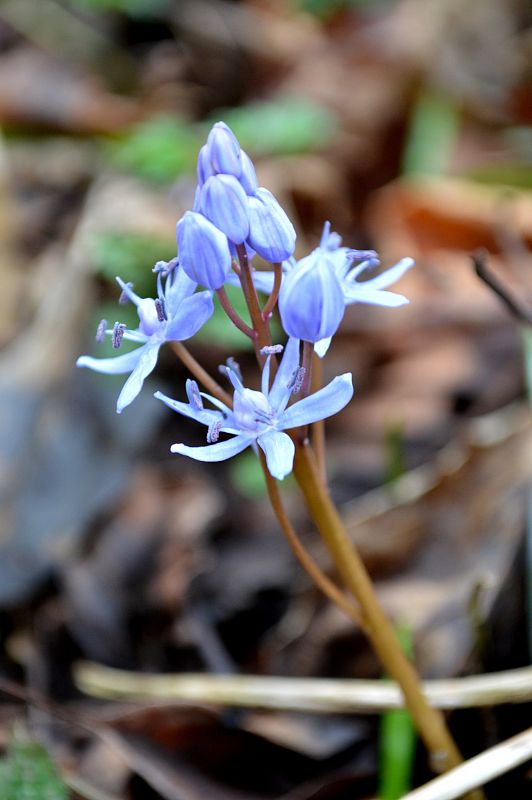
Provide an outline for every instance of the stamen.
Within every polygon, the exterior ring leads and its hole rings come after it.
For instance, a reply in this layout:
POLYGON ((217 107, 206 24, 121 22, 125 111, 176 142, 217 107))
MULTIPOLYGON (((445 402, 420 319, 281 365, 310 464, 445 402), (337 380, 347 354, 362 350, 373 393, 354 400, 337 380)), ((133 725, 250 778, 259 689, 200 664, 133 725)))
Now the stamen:
POLYGON ((207 442, 210 444, 216 443, 218 441, 222 424, 222 419, 217 419, 210 424, 208 429, 207 436, 207 442))
POLYGON ((198 385, 196 381, 191 379, 187 379, 185 387, 186 391, 187 397, 192 408, 196 410, 200 410, 204 408, 203 401, 199 389, 198 385))
POLYGON ((287 388, 291 390, 293 394, 297 394, 301 389, 306 372, 306 369, 303 367, 298 367, 294 372, 291 377, 288 383, 287 388))
MULTIPOLYGON (((121 305, 125 305, 129 302, 129 298, 127 292, 123 289, 119 297, 118 302, 121 305)), ((132 282, 127 282, 126 287, 132 290, 134 287, 134 283, 132 282)))
POLYGON ((155 302, 155 306, 159 322, 167 321, 168 317, 167 316, 164 300, 161 298, 156 298, 154 302, 155 302))
POLYGON ((277 344, 278 345, 267 346, 263 347, 259 352, 263 355, 272 355, 281 353, 284 350, 283 345, 277 344))
POLYGON ((113 327, 112 340, 112 345, 114 349, 119 349, 122 343, 124 333, 126 329, 126 325, 122 323, 116 322, 113 327))
POLYGON ((161 260, 156 263, 153 268, 152 272, 161 274, 162 277, 165 278, 178 266, 179 262, 178 257, 176 256, 168 262, 161 260))
POLYGON ((224 367, 224 370, 220 369, 223 374, 227 374, 227 369, 232 370, 238 377, 242 382, 243 378, 240 366, 233 356, 226 358, 226 363, 227 367, 224 367))
POLYGON ((105 336, 105 332, 107 328, 107 320, 102 318, 98 325, 96 330, 95 339, 97 343, 103 343, 105 336))

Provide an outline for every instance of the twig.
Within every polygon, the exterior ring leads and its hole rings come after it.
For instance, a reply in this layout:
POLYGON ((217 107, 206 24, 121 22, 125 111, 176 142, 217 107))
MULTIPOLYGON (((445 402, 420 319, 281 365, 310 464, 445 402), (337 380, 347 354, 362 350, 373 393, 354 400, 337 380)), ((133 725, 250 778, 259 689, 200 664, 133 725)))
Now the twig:
POLYGON ((500 298, 515 318, 520 322, 532 326, 532 311, 511 295, 509 291, 500 280, 499 278, 490 271, 487 265, 488 253, 482 249, 472 254, 471 256, 477 276, 500 298))
POLYGON ((431 781, 422 787, 403 796, 402 800, 454 800, 472 789, 482 786, 495 778, 508 772, 532 758, 532 727, 526 731, 498 745, 487 750, 462 764, 458 767, 431 781))
POLYGON ((329 599, 343 610, 355 623, 360 624, 360 614, 347 596, 326 576, 307 551, 290 522, 285 511, 276 481, 271 475, 266 465, 264 456, 261 452, 260 458, 269 497, 278 522, 285 535, 294 554, 302 566, 317 586, 329 599))
MULTIPOLYGON (((114 669, 91 662, 80 662, 75 666, 74 673, 78 687, 88 695, 109 699, 134 700, 148 700, 207 702, 223 705, 309 713, 378 713, 391 708, 404 708, 404 700, 399 688, 395 683, 376 680, 291 678, 271 676, 184 674, 143 674, 114 669)), ((443 709, 469 708, 530 701, 532 697, 532 666, 519 669, 485 675, 443 680, 430 680, 423 682, 423 690, 431 706, 443 709)))

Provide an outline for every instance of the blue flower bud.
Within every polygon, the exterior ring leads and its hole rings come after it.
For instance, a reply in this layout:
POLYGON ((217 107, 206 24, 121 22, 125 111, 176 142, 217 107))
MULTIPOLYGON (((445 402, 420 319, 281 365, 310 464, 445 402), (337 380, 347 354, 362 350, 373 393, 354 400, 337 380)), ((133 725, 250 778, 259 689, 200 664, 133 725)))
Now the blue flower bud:
POLYGON ((221 174, 207 179, 201 190, 200 203, 202 213, 220 230, 225 234, 230 241, 239 244, 243 243, 249 234, 248 203, 247 195, 238 180, 233 175, 221 174))
POLYGON ((239 179, 242 171, 241 156, 241 150, 238 141, 228 126, 223 122, 219 122, 214 125, 209 134, 206 145, 209 163, 214 173, 220 173, 233 175, 239 179))
POLYGON ((279 298, 279 309, 283 326, 288 335, 302 340, 315 343, 323 339, 333 336, 339 326, 344 314, 345 304, 341 285, 334 271, 334 267, 324 249, 317 248, 314 252, 299 261, 295 267, 284 277, 279 298))
POLYGON ((214 171, 210 162, 209 151, 207 145, 204 145, 199 151, 197 163, 197 173, 198 183, 200 187, 204 184, 206 180, 214 174, 214 171))
POLYGON ((242 173, 239 180, 246 193, 251 196, 255 195, 258 188, 258 181, 253 163, 250 157, 242 149, 241 153, 242 173))
POLYGON ((211 290, 218 290, 224 283, 227 275, 231 268, 231 256, 227 239, 223 233, 200 213, 188 210, 177 224, 177 236, 179 264, 190 279, 211 290))
POLYGON ((249 245, 263 258, 272 263, 279 263, 290 257, 293 253, 295 248, 296 234, 293 226, 288 217, 272 194, 264 188, 259 187, 254 197, 248 197, 248 212, 250 228, 248 240, 249 245))

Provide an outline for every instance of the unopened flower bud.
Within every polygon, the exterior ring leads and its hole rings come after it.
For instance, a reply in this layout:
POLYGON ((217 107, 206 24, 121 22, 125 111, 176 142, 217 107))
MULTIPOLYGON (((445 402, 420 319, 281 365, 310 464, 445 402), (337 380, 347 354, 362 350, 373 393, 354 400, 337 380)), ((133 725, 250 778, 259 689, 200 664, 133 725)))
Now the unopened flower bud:
POLYGON ((200 198, 201 211, 214 225, 226 235, 228 239, 236 244, 242 244, 249 234, 248 197, 238 180, 232 175, 220 174, 207 179, 202 188, 200 198))
POLYGON ((206 145, 209 164, 214 173, 220 173, 233 175, 239 179, 242 171, 241 156, 241 150, 238 141, 228 126, 223 122, 219 122, 214 125, 209 134, 206 145))
POLYGON ((211 290, 216 290, 222 286, 231 268, 231 256, 226 236, 211 222, 199 213, 188 210, 177 224, 177 237, 179 260, 180 265, 190 279, 211 290))
POLYGON ((279 309, 283 326, 289 336, 313 343, 334 335, 344 315, 345 305, 342 288, 327 255, 321 248, 317 248, 314 252, 299 261, 297 265, 284 277, 279 298, 279 309))
POLYGON ((241 153, 242 173, 239 180, 247 195, 254 196, 258 188, 258 181, 253 163, 250 157, 242 149, 241 153))
POLYGON ((290 257, 293 253, 295 248, 296 234, 292 224, 288 217, 272 194, 264 188, 260 187, 254 196, 248 198, 248 212, 250 228, 248 242, 255 251, 263 258, 272 263, 279 263, 290 257))
POLYGON ((209 150, 207 145, 203 145, 199 152, 197 163, 197 173, 198 183, 200 187, 203 185, 208 178, 215 174, 210 161, 209 154, 209 150))

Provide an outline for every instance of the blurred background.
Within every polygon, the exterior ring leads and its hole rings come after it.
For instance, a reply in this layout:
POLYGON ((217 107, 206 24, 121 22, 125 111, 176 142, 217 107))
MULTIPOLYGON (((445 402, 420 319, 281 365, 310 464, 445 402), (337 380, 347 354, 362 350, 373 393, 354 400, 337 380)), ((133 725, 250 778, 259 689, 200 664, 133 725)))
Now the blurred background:
MULTIPOLYGON (((359 629, 321 597, 296 564, 271 513, 253 452, 212 467, 169 454, 172 441, 200 444, 205 430, 174 415, 151 397, 155 388, 181 398, 187 374, 168 348, 142 394, 120 417, 113 410, 122 380, 75 369, 77 355, 112 353, 93 341, 99 319, 120 320, 135 328, 135 309, 117 306, 116 274, 133 283, 141 296, 153 295, 153 263, 175 256, 175 222, 193 203, 196 155, 212 123, 224 119, 256 163, 260 183, 273 191, 297 227, 299 258, 317 245, 325 219, 350 247, 378 249, 385 267, 408 255, 418 262, 396 287, 412 301, 401 309, 351 306, 325 363, 326 378, 352 370, 357 393, 348 408, 327 423, 330 489, 397 625, 403 630, 425 678, 449 677, 528 665, 531 622, 527 616, 526 509, 532 450, 526 384, 532 302, 532 8, 521 0, 1 0, 0 13, 0 726, 2 798, 17 800, 31 783, 39 798, 210 800, 336 800, 400 796, 400 788, 428 779, 425 755, 407 727, 387 741, 376 716, 287 714, 213 709, 204 703, 119 707, 89 699, 80 690, 71 666, 80 659, 140 672, 251 673, 311 677, 381 677, 381 670, 359 629), (383 788, 382 775, 398 741, 408 741, 411 776, 383 788), (481 248, 489 274, 525 311, 520 320, 475 272, 470 255, 481 248)), ((465 754, 471 755, 526 727, 530 704, 452 713, 450 723, 465 754)), ((217 312, 190 344, 195 356, 212 372, 232 354, 252 381, 256 379, 247 340, 217 312)), ((325 570, 330 567, 289 478, 282 494, 305 543, 325 570)), ((487 798, 531 796, 526 767, 490 785, 487 798)))

